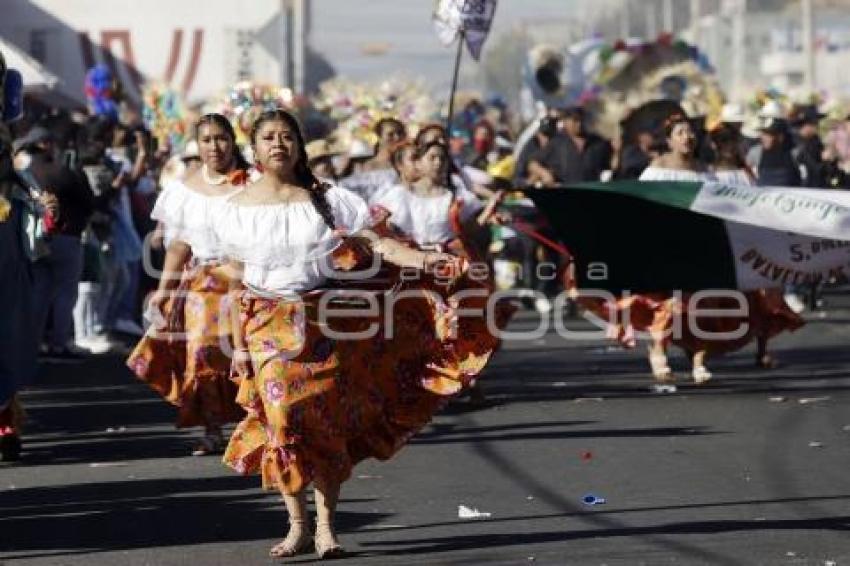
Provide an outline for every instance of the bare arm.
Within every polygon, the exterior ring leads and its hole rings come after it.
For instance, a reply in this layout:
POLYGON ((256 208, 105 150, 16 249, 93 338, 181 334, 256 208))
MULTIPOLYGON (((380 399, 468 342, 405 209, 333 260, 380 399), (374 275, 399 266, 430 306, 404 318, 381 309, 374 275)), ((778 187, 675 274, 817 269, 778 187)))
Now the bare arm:
POLYGON ((149 301, 149 305, 161 310, 169 297, 169 291, 175 289, 179 284, 183 270, 191 255, 191 248, 183 242, 175 240, 170 243, 166 251, 163 268, 157 289, 149 301))
POLYGON ((228 293, 231 298, 231 308, 230 313, 231 325, 234 348, 236 352, 247 350, 247 343, 241 327, 239 304, 235 299, 236 295, 242 288, 242 278, 244 271, 244 266, 241 262, 231 261, 225 267, 225 272, 228 279, 228 293))
POLYGON ((414 268, 424 270, 428 270, 442 263, 452 263, 458 259, 450 254, 422 251, 411 248, 391 238, 382 238, 370 230, 365 230, 358 233, 357 237, 367 240, 372 251, 380 255, 383 259, 392 264, 401 267, 414 268))
POLYGON ((147 151, 145 135, 141 132, 136 131, 135 135, 138 151, 135 162, 130 174, 130 180, 133 184, 137 183, 144 174, 146 170, 147 151))
POLYGON ((244 271, 244 263, 230 260, 224 267, 224 273, 228 280, 228 294, 231 300, 230 311, 231 334, 233 342, 233 368, 239 377, 250 377, 252 373, 252 363, 241 321, 239 301, 237 299, 238 293, 242 288, 242 279, 244 271))

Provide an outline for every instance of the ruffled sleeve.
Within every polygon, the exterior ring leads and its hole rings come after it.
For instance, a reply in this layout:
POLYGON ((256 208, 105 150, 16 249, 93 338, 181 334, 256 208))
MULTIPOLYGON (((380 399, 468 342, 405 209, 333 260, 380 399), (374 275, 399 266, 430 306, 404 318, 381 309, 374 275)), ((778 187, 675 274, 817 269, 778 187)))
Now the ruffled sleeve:
POLYGON ((339 235, 349 235, 354 234, 370 226, 370 216, 368 206, 363 198, 344 188, 337 186, 333 186, 327 191, 326 196, 333 212, 336 229, 339 235))
POLYGON ((411 221, 409 200, 410 196, 410 192, 406 187, 399 185, 395 185, 387 187, 376 195, 372 203, 372 207, 378 209, 382 209, 389 213, 388 222, 396 227, 404 233, 409 234, 413 232, 413 226, 411 221))
POLYGON ((151 214, 151 218, 163 224, 165 244, 167 245, 174 240, 189 242, 193 232, 187 221, 186 214, 190 212, 190 201, 192 196, 188 189, 181 183, 177 181, 166 183, 157 199, 151 214))
POLYGON ((372 204, 376 195, 383 189, 394 184, 398 180, 398 176, 394 169, 379 169, 381 170, 366 171, 354 174, 340 181, 340 186, 354 193, 365 200, 368 204, 372 204))

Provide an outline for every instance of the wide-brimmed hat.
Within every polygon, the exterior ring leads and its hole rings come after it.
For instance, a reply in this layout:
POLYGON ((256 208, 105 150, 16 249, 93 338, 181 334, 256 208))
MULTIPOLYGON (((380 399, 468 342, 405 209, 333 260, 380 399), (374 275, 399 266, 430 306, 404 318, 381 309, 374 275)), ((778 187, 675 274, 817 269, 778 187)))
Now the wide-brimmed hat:
POLYGON ((348 154, 351 158, 369 158, 374 156, 374 149, 366 141, 356 138, 351 141, 351 143, 349 147, 348 154))
POLYGON ((321 158, 330 158, 341 154, 342 152, 334 147, 327 139, 318 139, 308 143, 305 148, 309 162, 321 158))
POLYGON ((804 105, 795 109, 792 119, 792 123, 796 126, 801 126, 804 124, 818 124, 827 115, 820 112, 815 105, 804 105))
POLYGON ((761 132, 772 134, 778 134, 786 131, 786 121, 780 118, 764 118, 760 124, 758 129, 761 132))

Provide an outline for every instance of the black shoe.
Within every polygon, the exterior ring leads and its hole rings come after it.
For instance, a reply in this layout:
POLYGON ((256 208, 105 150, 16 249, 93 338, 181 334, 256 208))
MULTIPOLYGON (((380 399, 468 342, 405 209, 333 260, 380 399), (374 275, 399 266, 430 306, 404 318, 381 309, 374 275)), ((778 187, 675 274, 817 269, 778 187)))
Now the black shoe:
POLYGON ((0 437, 0 461, 5 462, 10 462, 19 461, 22 448, 21 438, 16 435, 10 434, 0 437))
POLYGON ((67 347, 55 349, 51 348, 44 358, 51 361, 64 362, 70 362, 81 361, 85 358, 83 355, 67 347))

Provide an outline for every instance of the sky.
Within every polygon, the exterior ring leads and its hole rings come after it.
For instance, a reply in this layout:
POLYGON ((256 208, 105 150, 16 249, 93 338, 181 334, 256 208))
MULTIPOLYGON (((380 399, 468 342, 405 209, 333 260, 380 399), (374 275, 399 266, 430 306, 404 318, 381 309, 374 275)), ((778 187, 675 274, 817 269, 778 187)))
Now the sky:
MULTIPOLYGON (((434 0, 313 0, 310 45, 328 59, 340 75, 362 78, 376 78, 396 70, 406 70, 412 75, 423 76, 438 92, 450 84, 455 50, 441 46, 433 30, 431 16, 434 0), (366 54, 363 49, 383 52, 377 55, 366 54)), ((570 21, 580 17, 577 8, 588 2, 581 0, 499 0, 490 39, 498 37, 499 33, 522 23, 551 23, 562 20, 566 29, 570 21)), ((465 65, 475 65, 469 56, 465 54, 465 65)), ((597 6, 612 0, 596 0, 597 6)))

